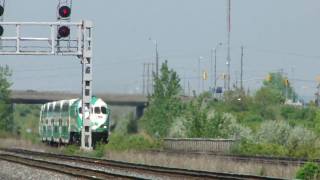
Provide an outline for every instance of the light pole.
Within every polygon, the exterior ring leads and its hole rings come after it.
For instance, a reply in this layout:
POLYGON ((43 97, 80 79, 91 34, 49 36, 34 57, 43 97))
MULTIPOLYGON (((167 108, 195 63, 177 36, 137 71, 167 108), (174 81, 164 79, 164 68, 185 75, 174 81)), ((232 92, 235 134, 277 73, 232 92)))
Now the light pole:
POLYGON ((211 79, 210 77, 211 81, 210 83, 212 86, 213 81, 212 83, 212 79, 214 79, 214 87, 213 90, 215 91, 217 83, 217 51, 218 47, 222 45, 222 44, 223 43, 219 42, 214 49, 211 49, 211 71, 210 75, 211 73, 211 79), (212 71, 213 67, 212 66, 213 62, 212 64, 213 58, 213 52, 214 54, 214 78, 212 76, 213 72, 212 74, 213 70, 212 71))

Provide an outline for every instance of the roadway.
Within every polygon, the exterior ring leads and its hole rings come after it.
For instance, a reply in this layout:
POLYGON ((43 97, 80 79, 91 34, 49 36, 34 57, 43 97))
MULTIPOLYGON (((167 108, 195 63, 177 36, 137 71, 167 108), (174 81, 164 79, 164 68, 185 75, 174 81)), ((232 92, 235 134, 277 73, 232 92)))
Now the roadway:
MULTIPOLYGON (((67 92, 51 91, 44 91, 24 90, 13 90, 11 93, 11 102, 17 104, 43 104, 48 102, 66 99, 71 99, 78 98, 82 97, 80 93, 67 92)), ((132 106, 136 107, 136 117, 138 118, 142 116, 143 114, 144 108, 147 107, 148 103, 148 98, 142 95, 132 94, 133 95, 123 94, 98 93, 94 95, 96 96, 103 99, 108 105, 115 106, 132 106)))

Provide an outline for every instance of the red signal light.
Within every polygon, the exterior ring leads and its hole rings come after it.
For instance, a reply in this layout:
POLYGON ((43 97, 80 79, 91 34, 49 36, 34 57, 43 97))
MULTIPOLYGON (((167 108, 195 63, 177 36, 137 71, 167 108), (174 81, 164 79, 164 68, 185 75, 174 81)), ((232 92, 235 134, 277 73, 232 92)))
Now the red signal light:
POLYGON ((69 36, 70 34, 70 28, 66 26, 61 26, 60 28, 59 26, 58 33, 58 38, 65 38, 69 36))
POLYGON ((67 6, 61 6, 59 9, 59 15, 63 18, 68 18, 71 14, 71 8, 67 6))

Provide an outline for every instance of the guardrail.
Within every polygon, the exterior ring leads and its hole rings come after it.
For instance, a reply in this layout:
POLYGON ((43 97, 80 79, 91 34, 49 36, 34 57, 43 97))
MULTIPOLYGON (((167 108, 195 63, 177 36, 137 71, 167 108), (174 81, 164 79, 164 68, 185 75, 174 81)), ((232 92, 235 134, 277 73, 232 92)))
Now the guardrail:
POLYGON ((212 139, 192 138, 167 138, 165 139, 164 140, 164 146, 166 150, 183 151, 204 152, 208 152, 225 153, 229 152, 232 146, 236 141, 237 140, 232 139, 212 139))

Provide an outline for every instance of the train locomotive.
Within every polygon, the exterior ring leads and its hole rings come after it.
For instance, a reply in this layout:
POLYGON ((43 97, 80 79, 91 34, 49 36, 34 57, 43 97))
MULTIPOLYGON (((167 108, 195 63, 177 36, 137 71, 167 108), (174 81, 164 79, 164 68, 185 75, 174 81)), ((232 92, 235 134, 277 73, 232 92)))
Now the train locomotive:
MULTIPOLYGON (((41 138, 43 142, 63 144, 80 144, 81 140, 81 133, 83 125, 82 114, 81 99, 73 99, 69 100, 63 100, 51 102, 46 103, 41 106, 39 126, 39 133, 41 138)), ((110 117, 110 109, 106 103, 100 98, 92 97, 91 104, 90 124, 92 131, 92 144, 95 145, 96 143, 101 141, 108 144, 109 133, 110 117)))

